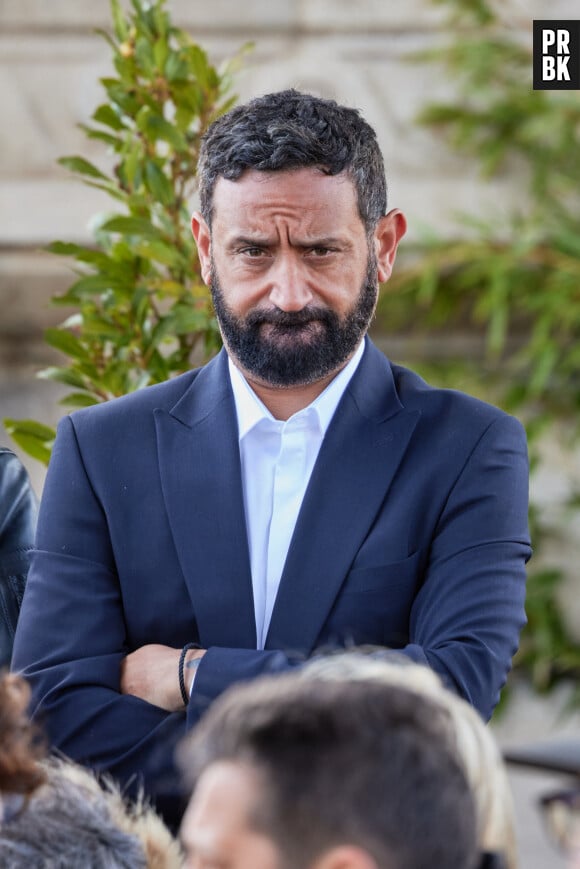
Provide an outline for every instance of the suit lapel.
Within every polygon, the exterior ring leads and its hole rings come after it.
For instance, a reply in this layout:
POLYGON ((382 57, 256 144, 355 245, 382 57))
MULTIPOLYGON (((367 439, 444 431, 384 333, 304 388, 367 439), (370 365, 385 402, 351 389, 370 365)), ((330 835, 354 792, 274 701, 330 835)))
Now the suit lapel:
POLYGON ((368 340, 365 354, 337 409, 320 451, 295 528, 279 589, 266 642, 266 649, 312 650, 355 556, 386 496, 392 480, 402 459, 420 414, 405 411, 398 398, 389 362, 368 340))
POLYGON ((178 555, 193 603, 202 648, 210 645, 245 648, 256 648, 255 621, 242 489, 235 409, 227 372, 227 358, 224 351, 203 369, 182 398, 169 413, 159 409, 155 411, 158 443, 158 455, 164 499, 178 555))

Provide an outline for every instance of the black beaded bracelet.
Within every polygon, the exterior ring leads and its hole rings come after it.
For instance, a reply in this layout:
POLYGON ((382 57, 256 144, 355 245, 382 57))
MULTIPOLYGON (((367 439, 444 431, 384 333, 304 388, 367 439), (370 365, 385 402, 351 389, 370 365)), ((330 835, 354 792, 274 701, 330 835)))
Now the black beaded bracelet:
POLYGON ((179 685, 184 705, 187 706, 189 702, 189 697, 186 689, 184 677, 184 665, 186 654, 190 649, 199 648, 199 644, 195 643, 186 643, 182 649, 179 660, 178 671, 179 685))

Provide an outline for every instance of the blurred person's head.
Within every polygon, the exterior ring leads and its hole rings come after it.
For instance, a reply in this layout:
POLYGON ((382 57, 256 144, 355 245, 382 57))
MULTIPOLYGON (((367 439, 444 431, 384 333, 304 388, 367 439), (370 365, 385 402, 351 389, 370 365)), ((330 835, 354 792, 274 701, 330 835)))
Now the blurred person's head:
POLYGON ((472 796, 453 743, 453 734, 448 711, 402 686, 356 682, 335 683, 288 674, 235 686, 217 700, 182 748, 182 762, 194 790, 180 830, 190 866, 217 865, 235 869, 456 869, 473 869, 477 864, 476 820, 472 796))
POLYGON ((475 801, 478 841, 481 852, 497 856, 496 863, 509 869, 516 869, 518 864, 516 844, 513 800, 506 768, 498 745, 479 715, 468 703, 445 687, 436 673, 428 667, 413 663, 403 656, 369 654, 351 652, 320 657, 308 663, 301 672, 302 678, 315 680, 326 679, 341 682, 353 680, 395 685, 400 685, 425 697, 445 709, 449 715, 458 757, 467 777, 475 801))
POLYGON ((111 780, 100 780, 90 771, 65 759, 47 757, 45 744, 27 714, 29 691, 27 683, 19 676, 6 674, 0 678, 0 865, 16 869, 68 869, 73 866, 94 869, 176 869, 183 864, 180 847, 153 809, 140 798, 129 802, 111 780))
POLYGON ((18 809, 5 818, 0 827, 0 864, 16 869, 64 869, 72 866, 87 869, 178 869, 182 864, 180 848, 159 817, 148 804, 139 799, 129 802, 111 780, 100 780, 89 770, 62 759, 51 759, 42 764, 47 779, 18 809))
POLYGON ((61 771, 51 771, 50 779, 21 809, 6 819, 0 827, 0 852, 4 865, 17 869, 45 869, 49 867, 82 867, 86 869, 146 869, 147 863, 142 844, 138 837, 120 828, 109 807, 107 798, 103 792, 93 792, 79 786, 79 782, 66 776, 66 765, 61 771))

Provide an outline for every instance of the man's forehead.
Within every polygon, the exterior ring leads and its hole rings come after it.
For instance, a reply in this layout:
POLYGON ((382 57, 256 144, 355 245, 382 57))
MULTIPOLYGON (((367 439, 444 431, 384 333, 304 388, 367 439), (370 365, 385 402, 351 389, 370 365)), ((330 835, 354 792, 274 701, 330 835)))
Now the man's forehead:
POLYGON ((253 766, 235 760, 216 760, 204 770, 199 778, 183 820, 181 836, 187 850, 210 862, 229 867, 252 867, 252 869, 277 869, 279 864, 277 847, 272 839, 256 829, 254 824, 255 812, 264 800, 262 775, 253 766))
POLYGON ((245 169, 237 179, 229 179, 219 175, 214 187, 214 204, 216 197, 221 198, 225 196, 240 198, 252 196, 261 197, 271 196, 276 190, 296 190, 296 186, 306 186, 310 189, 314 188, 318 191, 336 191, 348 195, 356 196, 356 189, 351 175, 345 170, 337 174, 331 175, 322 168, 317 166, 308 166, 277 170, 267 170, 245 169))
POLYGON ((236 181, 220 177, 215 185, 213 200, 213 221, 217 220, 224 226, 231 227, 232 222, 241 221, 245 224, 257 222, 265 217, 286 216, 308 222, 313 220, 325 224, 359 216, 357 193, 351 177, 347 172, 331 175, 326 174, 316 167, 264 172, 252 169, 246 170, 236 181))
POLYGON ((245 821, 259 794, 261 782, 256 771, 249 765, 234 761, 220 760, 209 765, 199 778, 195 792, 194 802, 199 811, 229 815, 229 819, 241 822, 245 821))

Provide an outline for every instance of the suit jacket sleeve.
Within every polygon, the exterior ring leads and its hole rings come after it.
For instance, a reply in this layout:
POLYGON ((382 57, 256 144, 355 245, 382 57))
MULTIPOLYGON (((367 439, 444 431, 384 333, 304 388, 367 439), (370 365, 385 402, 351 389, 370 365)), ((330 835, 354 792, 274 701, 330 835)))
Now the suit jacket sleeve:
POLYGON ((486 430, 474 447, 447 496, 431 542, 424 581, 412 607, 410 627, 410 642, 404 651, 414 660, 426 663, 438 672, 446 683, 489 719, 497 702, 519 643, 520 632, 525 623, 525 564, 531 554, 527 522, 528 496, 528 463, 525 433, 520 423, 512 417, 500 415, 486 430))
MULTIPOLYGON (((81 447, 73 419, 66 417, 60 422, 41 501, 35 548, 15 638, 12 669, 27 678, 32 690, 32 715, 45 729, 52 747, 77 761, 115 776, 134 795, 142 785, 170 824, 176 827, 185 806, 181 778, 174 761, 176 746, 212 699, 231 682, 265 671, 289 668, 291 660, 280 653, 253 653, 250 673, 243 659, 248 650, 209 650, 208 661, 225 654, 232 668, 226 681, 218 665, 210 668, 211 697, 202 702, 191 702, 186 712, 169 713, 134 696, 120 694, 120 663, 126 655, 144 642, 157 640, 178 647, 195 636, 174 632, 179 615, 188 626, 180 630, 191 631, 191 612, 177 613, 163 601, 157 603, 168 636, 131 639, 130 621, 135 615, 135 600, 126 598, 132 589, 139 601, 139 583, 146 601, 141 613, 151 615, 157 606, 144 589, 145 576, 138 573, 124 584, 120 579, 114 549, 119 537, 122 549, 128 532, 104 510, 102 492, 97 493, 81 447)), ((161 598, 175 583, 160 572, 155 578, 155 591, 161 598)), ((135 552, 132 544, 127 543, 128 564, 123 564, 123 572, 130 571, 135 552)), ((143 534, 155 535, 154 528, 137 537, 144 548, 143 534)), ((110 492, 110 499, 118 501, 117 493, 110 492)), ((109 480, 119 475, 113 467, 109 480)), ((140 513, 133 504, 132 513, 140 513)), ((154 525, 161 521, 154 515, 154 525)))
POLYGON ((60 424, 41 501, 36 543, 15 639, 12 667, 28 679, 33 691, 33 712, 46 729, 51 743, 72 759, 107 771, 136 788, 141 776, 163 791, 175 791, 172 749, 185 731, 185 713, 170 714, 135 697, 120 694, 120 662, 128 652, 122 594, 113 559, 107 519, 87 477, 70 418, 65 418, 60 424))
MULTIPOLYGON (((406 562, 414 574, 408 579, 417 589, 411 605, 406 644, 396 643, 396 654, 402 654, 437 671, 447 686, 474 706, 486 720, 490 718, 508 674, 525 621, 525 564, 531 553, 527 523, 528 493, 528 463, 525 431, 515 418, 495 412, 491 421, 474 443, 463 464, 457 467, 451 483, 437 473, 437 454, 429 464, 435 468, 430 485, 425 481, 423 500, 419 483, 419 496, 414 502, 412 520, 401 518, 403 535, 411 524, 412 555, 406 562), (439 489, 435 498, 428 489, 439 489)), ((230 684, 265 672, 280 671, 297 665, 301 659, 274 652, 211 648, 198 669, 194 701, 202 710, 230 684)), ((323 648, 331 644, 333 629, 323 630, 317 643, 323 648)), ((337 597, 338 604, 347 599, 350 588, 348 576, 337 597)), ((360 606, 373 607, 373 601, 369 596, 360 606)), ((450 465, 443 455, 440 465, 450 465)), ((391 494, 396 504, 396 484, 391 494)))

